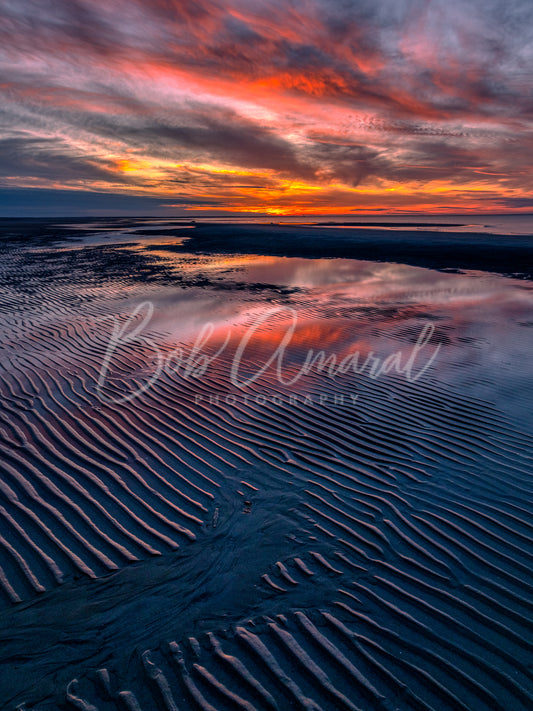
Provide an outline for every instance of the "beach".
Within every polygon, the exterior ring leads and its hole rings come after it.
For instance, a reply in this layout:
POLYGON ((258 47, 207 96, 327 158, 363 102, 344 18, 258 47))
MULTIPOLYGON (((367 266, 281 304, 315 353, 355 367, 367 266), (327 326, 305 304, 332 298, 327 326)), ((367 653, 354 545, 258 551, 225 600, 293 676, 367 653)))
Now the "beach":
POLYGON ((471 228, 463 219, 319 223, 82 218, 65 220, 0 220, 0 317, 0 680, 1 708, 170 711, 189 709, 304 709, 526 711, 533 702, 532 609, 532 455, 533 235, 501 225, 471 228))

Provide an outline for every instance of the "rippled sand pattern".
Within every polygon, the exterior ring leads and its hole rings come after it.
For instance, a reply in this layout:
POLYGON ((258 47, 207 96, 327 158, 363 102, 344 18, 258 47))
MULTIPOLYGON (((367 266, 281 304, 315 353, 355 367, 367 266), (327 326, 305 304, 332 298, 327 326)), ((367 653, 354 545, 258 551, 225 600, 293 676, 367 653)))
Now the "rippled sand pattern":
MULTIPOLYGON (((166 370, 142 396, 120 404, 105 402, 148 380, 155 364, 151 345, 120 346, 113 358, 113 375, 98 398, 96 384, 109 341, 110 313, 123 325, 141 299, 193 291, 214 305, 225 299, 240 306, 244 328, 263 298, 271 305, 290 304, 327 341, 327 326, 351 307, 347 296, 266 289, 260 294, 183 285, 171 265, 122 246, 59 250, 3 244, 0 302, 0 571, 2 667, 0 690, 1 708, 110 710, 247 709, 527 710, 533 706, 532 451, 530 427, 474 388, 453 381, 453 356, 444 372, 435 366, 414 383, 397 373, 375 379, 348 373, 333 380, 314 372, 295 389, 280 384, 272 368, 247 388, 247 400, 228 380, 230 356, 221 355, 199 381, 166 370)), ((413 345, 428 305, 404 303, 393 309, 362 307, 367 334, 413 345)), ((154 323, 148 335, 166 357, 177 345, 165 319, 154 323)), ((449 349, 463 348, 455 315, 436 332, 449 349)))

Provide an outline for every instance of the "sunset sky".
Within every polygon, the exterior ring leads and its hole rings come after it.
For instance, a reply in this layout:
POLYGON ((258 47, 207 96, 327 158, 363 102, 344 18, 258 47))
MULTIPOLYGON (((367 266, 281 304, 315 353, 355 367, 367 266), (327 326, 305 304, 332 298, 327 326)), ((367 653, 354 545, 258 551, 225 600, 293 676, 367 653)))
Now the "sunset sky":
POLYGON ((533 102, 533 2, 525 0, 123 0, 0 0, 0 214, 145 214, 184 215, 244 213, 294 214, 488 212, 532 212, 533 102))

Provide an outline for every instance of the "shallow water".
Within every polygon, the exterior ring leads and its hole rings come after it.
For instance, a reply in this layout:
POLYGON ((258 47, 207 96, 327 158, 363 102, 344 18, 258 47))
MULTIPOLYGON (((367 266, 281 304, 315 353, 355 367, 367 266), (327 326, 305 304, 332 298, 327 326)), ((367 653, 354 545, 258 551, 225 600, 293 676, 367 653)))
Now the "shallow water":
POLYGON ((445 273, 396 264, 251 256, 178 254, 156 248, 151 237, 88 233, 82 244, 3 246, 1 279, 0 442, 0 570, 2 666, 0 681, 2 707, 113 709, 339 708, 382 709, 527 709, 533 697, 531 657, 531 415, 532 285, 483 272, 445 273))

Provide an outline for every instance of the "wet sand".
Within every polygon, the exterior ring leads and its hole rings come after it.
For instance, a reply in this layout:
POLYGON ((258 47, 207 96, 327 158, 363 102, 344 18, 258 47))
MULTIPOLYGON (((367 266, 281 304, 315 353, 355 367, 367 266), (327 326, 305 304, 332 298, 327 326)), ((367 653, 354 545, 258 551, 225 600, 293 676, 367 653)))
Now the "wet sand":
MULTIPOLYGON (((528 710, 533 702, 532 595, 531 365, 533 291, 528 281, 491 274, 490 245, 500 244, 508 259, 502 272, 529 276, 527 238, 479 235, 462 244, 477 245, 470 272, 461 275, 405 265, 428 254, 417 235, 354 235, 348 230, 209 225, 150 236, 139 234, 148 224, 106 221, 67 227, 52 222, 3 225, 0 277, 0 704, 1 708, 113 710, 238 709, 528 710), (301 373, 310 351, 325 354, 301 373), (212 324, 201 343, 197 337, 207 323, 212 324), (284 341, 279 357, 263 368, 284 341)), ((464 269, 457 235, 433 236, 457 251, 441 257, 440 269, 464 269)))
MULTIPOLYGON (((435 269, 473 269, 506 274, 529 279, 533 278, 533 235, 515 235, 433 231, 429 228, 421 231, 356 228, 315 227, 290 225, 214 225, 198 224, 181 249, 213 253, 259 254, 311 258, 342 258, 401 263, 435 269)), ((169 229, 164 234, 183 234, 182 230, 176 231, 169 229)))

